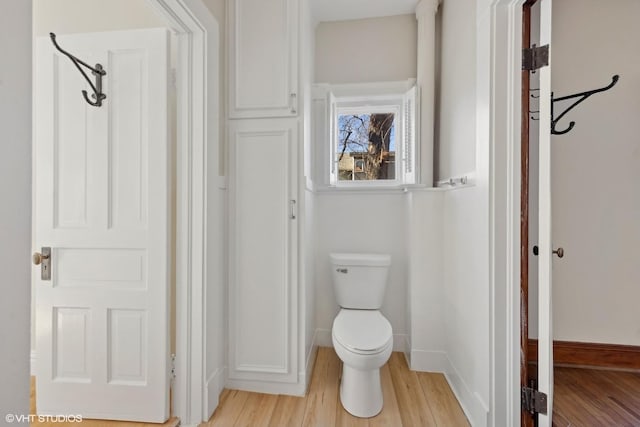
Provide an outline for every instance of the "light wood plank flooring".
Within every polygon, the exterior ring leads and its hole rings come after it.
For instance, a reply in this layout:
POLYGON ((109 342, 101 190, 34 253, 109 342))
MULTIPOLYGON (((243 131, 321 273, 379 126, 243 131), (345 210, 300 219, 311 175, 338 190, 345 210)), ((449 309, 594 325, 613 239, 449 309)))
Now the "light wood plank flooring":
POLYGON ((640 426, 640 373, 578 368, 554 367, 554 399, 553 426, 560 427, 640 426))
MULTIPOLYGON (((128 422, 117 421, 95 420, 83 419, 82 423, 60 422, 41 422, 36 419, 30 423, 31 426, 50 427, 77 427, 80 425, 83 427, 174 427, 178 425, 178 421, 175 417, 163 424, 128 422)), ((31 377, 30 406, 30 414, 32 415, 36 414, 35 383, 35 377, 31 377)))
POLYGON ((208 422, 200 427, 230 427, 234 426, 269 427, 315 426, 322 427, 345 426, 362 426, 366 427, 389 426, 423 427, 436 426, 451 427, 470 425, 443 375, 410 371, 403 354, 394 352, 389 361, 381 370, 381 378, 384 396, 384 406, 382 412, 373 418, 363 419, 351 416, 343 409, 339 400, 339 386, 341 367, 341 362, 332 348, 319 348, 309 390, 305 397, 279 396, 225 389, 222 393, 219 407, 208 422))

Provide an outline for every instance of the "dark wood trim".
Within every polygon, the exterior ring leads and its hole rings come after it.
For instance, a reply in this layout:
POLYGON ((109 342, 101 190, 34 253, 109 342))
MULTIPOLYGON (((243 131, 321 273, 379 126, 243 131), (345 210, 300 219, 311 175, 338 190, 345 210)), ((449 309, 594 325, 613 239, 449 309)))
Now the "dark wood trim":
MULTIPOLYGON (((521 350, 520 355, 520 377, 521 387, 528 386, 529 376, 528 367, 530 356, 528 349, 528 276, 529 216, 529 108, 530 96, 529 92, 530 82, 530 75, 528 71, 522 71, 521 76, 522 81, 521 106, 521 208, 520 235, 521 240, 520 255, 520 327, 521 341, 520 346, 521 350)), ((523 48, 530 46, 531 23, 531 7, 536 1, 527 0, 523 6, 522 27, 522 44, 523 48)), ((521 427, 533 427, 534 423, 533 417, 526 410, 521 410, 521 427)))
MULTIPOLYGON (((640 346, 619 345, 615 344, 592 343, 559 341, 554 341, 554 365, 565 365, 588 366, 604 368, 631 369, 636 369, 640 370, 640 346)), ((537 351, 538 343, 536 339, 529 339, 528 346, 529 362, 537 362, 537 351)))

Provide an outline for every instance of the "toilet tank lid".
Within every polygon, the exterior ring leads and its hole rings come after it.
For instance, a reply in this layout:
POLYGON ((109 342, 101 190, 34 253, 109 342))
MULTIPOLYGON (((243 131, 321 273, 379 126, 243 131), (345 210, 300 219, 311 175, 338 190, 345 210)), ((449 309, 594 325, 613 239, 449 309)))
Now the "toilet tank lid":
POLYGON ((360 266, 389 266, 391 262, 391 256, 387 254, 354 253, 330 253, 330 259, 333 265, 360 266))

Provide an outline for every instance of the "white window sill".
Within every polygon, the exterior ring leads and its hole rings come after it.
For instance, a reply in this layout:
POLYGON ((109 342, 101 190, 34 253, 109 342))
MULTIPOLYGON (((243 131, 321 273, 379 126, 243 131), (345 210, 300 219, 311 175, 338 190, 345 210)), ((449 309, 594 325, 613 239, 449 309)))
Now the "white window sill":
POLYGON ((383 194, 400 194, 415 191, 423 191, 434 192, 447 191, 447 188, 439 188, 431 187, 421 184, 415 184, 411 185, 381 186, 363 186, 359 187, 353 186, 315 186, 314 193, 321 194, 374 194, 378 195, 383 194))
POLYGON ((398 194, 416 192, 443 192, 456 190, 471 187, 475 187, 475 173, 466 174, 467 179, 465 184, 457 183, 454 185, 443 185, 438 187, 428 186, 424 184, 406 184, 379 186, 375 185, 353 186, 344 185, 338 186, 328 185, 324 184, 320 185, 316 185, 311 181, 307 179, 306 184, 307 190, 317 194, 398 194))

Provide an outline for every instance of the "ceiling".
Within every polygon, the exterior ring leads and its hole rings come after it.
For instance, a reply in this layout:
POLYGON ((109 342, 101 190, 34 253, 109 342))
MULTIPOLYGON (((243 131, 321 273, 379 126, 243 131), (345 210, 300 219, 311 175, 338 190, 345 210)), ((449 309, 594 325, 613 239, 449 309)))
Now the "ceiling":
POLYGON ((311 6, 313 17, 315 22, 349 20, 409 14, 414 13, 419 0, 311 0, 311 6))

